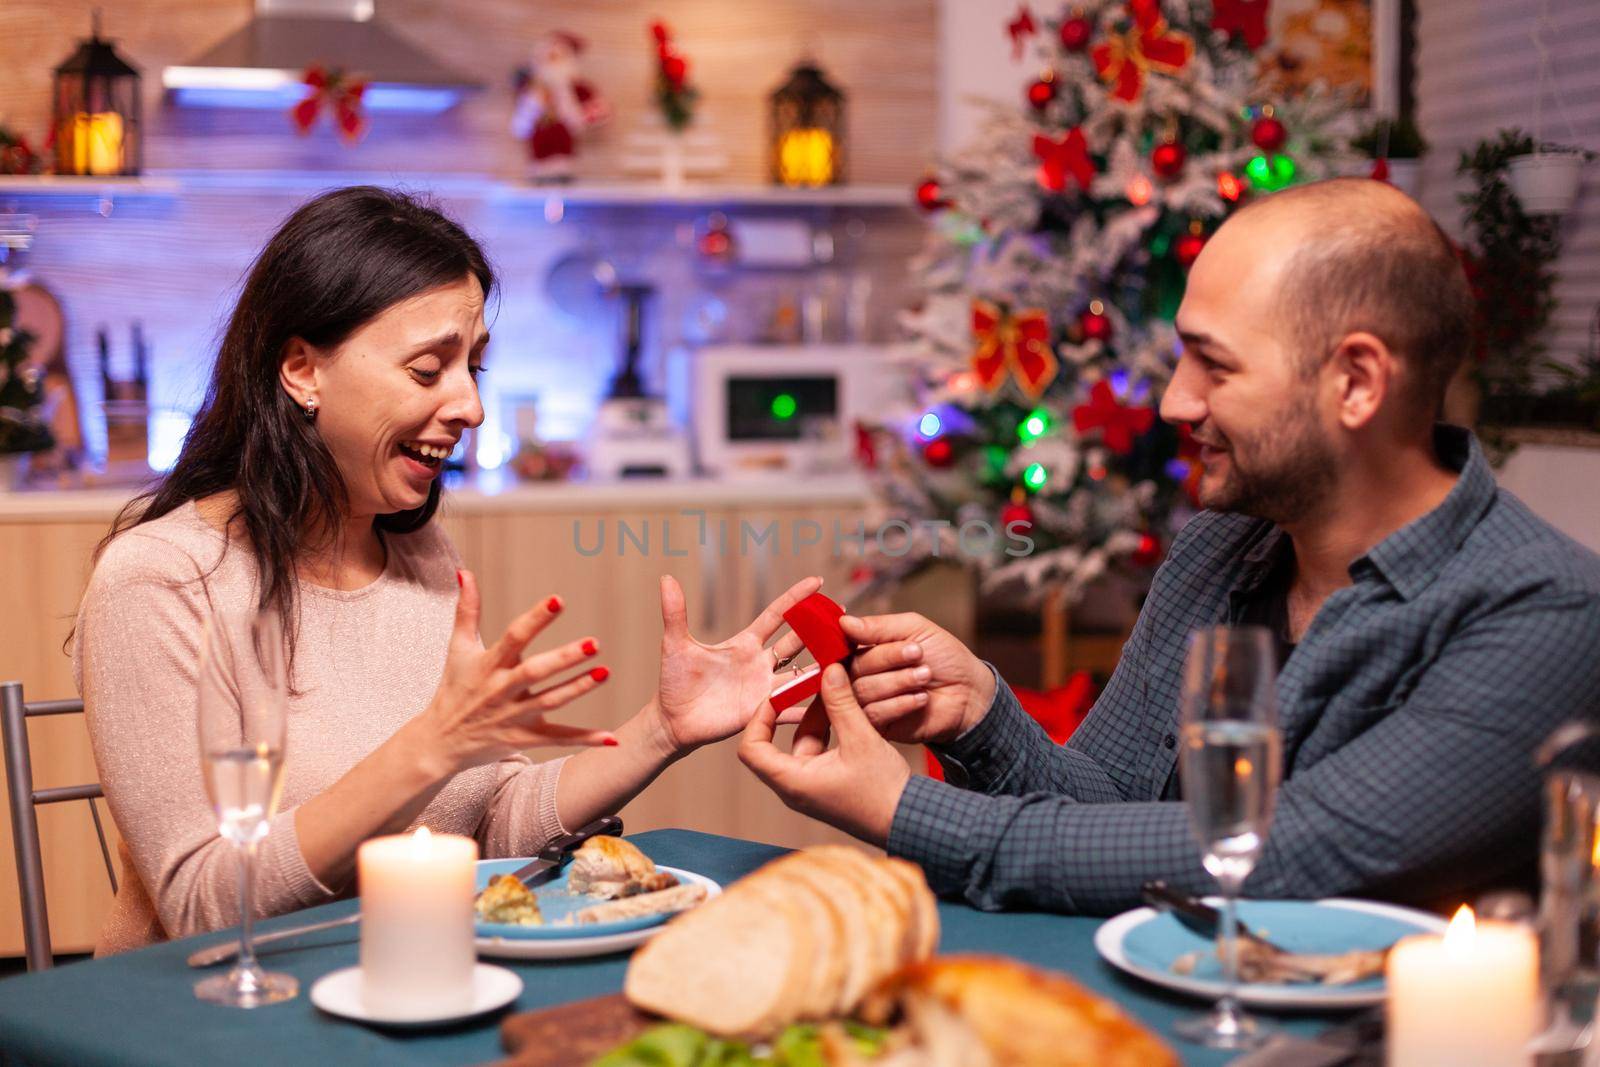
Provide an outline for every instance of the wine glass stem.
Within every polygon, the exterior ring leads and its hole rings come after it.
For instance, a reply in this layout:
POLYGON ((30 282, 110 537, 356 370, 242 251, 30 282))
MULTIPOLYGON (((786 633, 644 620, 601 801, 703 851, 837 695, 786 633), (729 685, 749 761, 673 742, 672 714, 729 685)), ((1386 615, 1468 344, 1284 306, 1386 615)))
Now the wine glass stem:
POLYGON ((1236 899, 1239 886, 1234 878, 1219 879, 1224 901, 1221 934, 1221 941, 1224 988, 1223 996, 1216 1006, 1220 1015, 1231 1017, 1238 1013, 1237 991, 1238 979, 1238 951, 1236 899))
POLYGON ((250 841, 239 846, 239 871, 240 875, 239 894, 241 917, 240 949, 237 967, 241 972, 253 972, 259 969, 253 946, 254 894, 257 847, 256 842, 250 841))

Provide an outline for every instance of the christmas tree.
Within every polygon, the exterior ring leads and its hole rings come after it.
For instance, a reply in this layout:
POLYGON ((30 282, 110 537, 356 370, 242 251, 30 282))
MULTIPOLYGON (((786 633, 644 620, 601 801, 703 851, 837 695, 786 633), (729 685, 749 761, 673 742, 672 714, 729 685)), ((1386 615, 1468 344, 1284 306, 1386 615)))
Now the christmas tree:
POLYGON ((916 193, 931 222, 927 247, 911 265, 923 300, 901 318, 909 339, 903 353, 919 378, 918 403, 860 431, 859 448, 879 490, 878 539, 867 560, 876 581, 892 580, 937 556, 975 564, 989 589, 1014 584, 1028 600, 1056 590, 1072 598, 1109 567, 1154 567, 1199 475, 1186 431, 1164 425, 1155 411, 1178 354, 1172 325, 1187 273, 1209 235, 1233 210, 1289 184, 1330 175, 1348 164, 1347 136, 1354 119, 1345 100, 1325 89, 1275 101, 1258 81, 1255 51, 1265 39, 1267 0, 1087 0, 1037 22, 1025 5, 1008 27, 1020 55, 1032 50, 1042 68, 1018 107, 993 107, 975 141, 941 165, 916 193))
POLYGON ((35 336, 31 332, 16 325, 16 300, 4 286, 0 284, 0 454, 39 451, 53 447, 54 440, 47 425, 39 418, 36 409, 43 399, 43 371, 27 359, 35 336))

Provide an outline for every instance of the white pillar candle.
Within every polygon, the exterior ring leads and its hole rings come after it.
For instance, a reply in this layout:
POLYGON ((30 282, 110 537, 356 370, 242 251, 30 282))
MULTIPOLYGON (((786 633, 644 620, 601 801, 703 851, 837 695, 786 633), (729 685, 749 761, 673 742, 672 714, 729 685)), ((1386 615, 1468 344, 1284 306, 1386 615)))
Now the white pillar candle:
POLYGON ((413 834, 376 838, 363 843, 357 852, 361 916, 360 956, 363 998, 368 1011, 394 1013, 464 1010, 470 1006, 475 961, 473 901, 478 850, 475 841, 458 835, 432 834, 423 826, 413 834))
POLYGON ((1532 1062, 1527 1047, 1538 1026, 1538 949, 1533 932, 1523 926, 1496 922, 1477 923, 1470 908, 1462 907, 1443 936, 1421 935, 1405 938, 1391 951, 1387 963, 1387 1064, 1392 1067, 1521 1067, 1532 1062))

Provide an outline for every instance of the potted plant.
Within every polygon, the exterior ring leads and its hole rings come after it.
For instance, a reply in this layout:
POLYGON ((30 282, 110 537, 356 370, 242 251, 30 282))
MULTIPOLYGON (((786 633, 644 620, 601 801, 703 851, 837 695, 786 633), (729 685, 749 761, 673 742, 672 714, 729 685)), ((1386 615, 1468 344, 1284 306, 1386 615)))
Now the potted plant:
POLYGON ((1531 215, 1560 215, 1570 209, 1577 196, 1583 165, 1592 157, 1592 153, 1577 147, 1541 142, 1531 150, 1512 158, 1508 165, 1512 187, 1526 212, 1531 215))
POLYGON ((1407 114, 1396 118, 1381 118, 1351 141, 1351 146, 1374 160, 1383 162, 1382 172, 1375 166, 1374 177, 1382 177, 1403 192, 1414 198, 1418 195, 1420 185, 1421 161, 1429 147, 1414 119, 1407 114))
POLYGON ((55 442, 48 426, 37 411, 43 399, 43 369, 27 359, 35 336, 15 325, 16 305, 12 293, 0 287, 0 493, 18 487, 25 475, 31 454, 52 448, 55 442))

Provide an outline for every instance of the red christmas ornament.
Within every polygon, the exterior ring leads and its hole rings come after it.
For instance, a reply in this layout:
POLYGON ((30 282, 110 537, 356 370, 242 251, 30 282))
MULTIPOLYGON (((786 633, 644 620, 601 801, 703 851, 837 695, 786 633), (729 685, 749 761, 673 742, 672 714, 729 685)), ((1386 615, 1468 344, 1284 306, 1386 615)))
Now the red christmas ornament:
POLYGON ((1265 152, 1277 152, 1284 146, 1288 137, 1287 129, 1282 122, 1270 115, 1265 115, 1254 122, 1251 131, 1251 138, 1254 144, 1265 152))
POLYGON ((1000 523, 1002 530, 1024 536, 1031 532, 1034 520, 1034 515, 1031 508, 1025 500, 1019 501, 1014 501, 1003 506, 1000 511, 1000 523))
POLYGON ((1043 109, 1056 98, 1056 87, 1053 77, 1044 77, 1031 84, 1027 91, 1027 97, 1030 104, 1036 109, 1043 109))
POLYGON ((1089 20, 1081 16, 1075 16, 1062 22, 1059 32, 1061 45, 1066 51, 1075 53, 1083 51, 1088 46, 1093 34, 1093 27, 1089 20))
POLYGON ((1152 166, 1157 175, 1165 179, 1172 179, 1181 174, 1186 162, 1187 154, 1185 148, 1176 142, 1168 141, 1158 145, 1153 151, 1151 157, 1152 166))
POLYGON ((1139 567, 1150 567, 1155 565, 1160 561, 1162 548, 1159 540, 1147 532, 1141 535, 1138 545, 1130 555, 1130 561, 1139 567))
POLYGON ((939 469, 945 469, 952 465, 954 458, 954 450, 947 438, 940 437, 926 443, 922 450, 924 460, 932 467, 939 469))
POLYGON ((1083 191, 1087 191, 1096 173, 1095 167, 1087 152, 1086 140, 1080 127, 1074 127, 1058 140, 1042 135, 1035 135, 1033 145, 1034 154, 1040 161, 1036 179, 1042 187, 1051 192, 1062 192, 1066 186, 1066 179, 1070 175, 1083 191))
POLYGON ((1374 161, 1370 174, 1371 179, 1379 181, 1388 182, 1390 175, 1390 170, 1388 160, 1381 157, 1374 161))
POLYGON ((1015 311, 980 299, 973 302, 972 327, 977 346, 972 358, 972 367, 975 380, 991 393, 1002 387, 1009 376, 1015 377, 1018 387, 1031 399, 1036 399, 1057 375, 1060 364, 1051 350, 1049 320, 1044 310, 1032 308, 1015 311))
POLYGON ((1093 386, 1088 403, 1076 407, 1073 412, 1074 426, 1080 434, 1100 428, 1104 443, 1112 452, 1121 455, 1131 452, 1135 436, 1147 432, 1154 423, 1155 412, 1153 408, 1124 405, 1119 402, 1109 382, 1102 380, 1093 386))
POLYGON ((1199 256, 1206 242, 1206 236, 1191 232, 1180 236, 1174 244, 1174 253, 1177 260, 1185 269, 1189 268, 1199 256))
POLYGON ((367 82, 363 79, 351 77, 339 69, 330 70, 318 65, 312 65, 302 74, 302 81, 308 90, 307 95, 290 110, 291 120, 299 133, 308 135, 324 107, 332 112, 340 138, 350 145, 365 136, 368 121, 361 105, 367 82))
POLYGON ((1260 48, 1268 36, 1267 20, 1269 0, 1214 0, 1211 27, 1233 38, 1237 37, 1242 39, 1247 48, 1253 51, 1260 48))
POLYGON ((1109 341, 1113 332, 1111 320, 1101 311, 1094 310, 1092 306, 1079 317, 1078 324, 1085 338, 1089 340, 1109 341))
POLYGON ((916 198, 920 207, 929 212, 943 209, 950 206, 949 201, 944 198, 941 184, 934 178, 930 177, 919 184, 916 190, 916 198))

